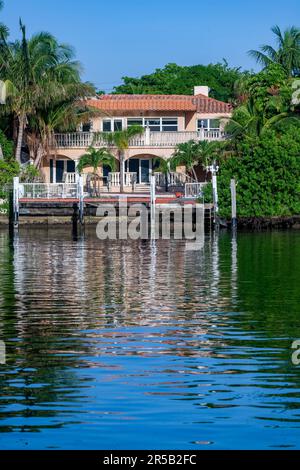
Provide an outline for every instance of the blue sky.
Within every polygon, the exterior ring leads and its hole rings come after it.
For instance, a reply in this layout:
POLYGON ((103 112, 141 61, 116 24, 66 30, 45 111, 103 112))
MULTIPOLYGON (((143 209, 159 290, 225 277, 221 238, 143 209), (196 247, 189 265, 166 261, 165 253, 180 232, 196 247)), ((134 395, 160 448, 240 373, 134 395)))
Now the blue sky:
POLYGON ((247 51, 252 48, 257 48, 261 43, 272 43, 271 25, 278 24, 283 28, 295 24, 300 26, 300 0, 266 0, 215 0, 211 1, 191 0, 77 0, 4 0, 5 8, 0 14, 0 19, 10 27, 12 38, 19 35, 19 16, 27 26, 29 34, 43 30, 53 33, 60 41, 69 43, 75 47, 78 59, 82 62, 84 69, 84 79, 90 80, 100 89, 110 91, 114 85, 121 84, 121 76, 138 76, 149 73, 171 61, 182 65, 204 64, 220 61, 224 56, 231 65, 246 68, 254 68, 254 63, 247 55, 247 51))

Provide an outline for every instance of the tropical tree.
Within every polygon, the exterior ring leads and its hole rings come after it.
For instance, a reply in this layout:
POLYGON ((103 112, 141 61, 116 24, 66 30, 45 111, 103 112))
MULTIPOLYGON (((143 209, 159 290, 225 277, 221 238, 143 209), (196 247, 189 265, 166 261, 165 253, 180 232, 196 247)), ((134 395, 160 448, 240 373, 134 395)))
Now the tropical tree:
POLYGON ((85 104, 84 98, 92 94, 94 89, 91 85, 83 83, 66 83, 64 87, 64 91, 63 95, 60 99, 54 100, 46 107, 38 108, 34 115, 29 115, 28 124, 26 131, 26 142, 29 148, 30 154, 35 167, 39 169, 44 155, 48 155, 55 150, 55 145, 54 132, 63 132, 76 130, 79 124, 83 122, 87 122, 92 118, 101 114, 98 110, 90 108, 85 104))
POLYGON ((20 22, 22 37, 21 41, 16 41, 12 43, 5 43, 0 55, 0 78, 5 82, 7 93, 7 104, 3 107, 5 113, 12 113, 17 119, 18 125, 16 149, 15 157, 17 161, 21 162, 21 150, 24 132, 30 115, 34 115, 38 108, 47 107, 52 101, 67 95, 66 84, 75 83, 80 83, 80 66, 73 58, 73 50, 68 46, 60 44, 50 33, 39 33, 27 39, 25 26, 20 22))
POLYGON ((249 97, 247 102, 235 109, 232 116, 228 122, 225 129, 227 133, 231 136, 232 140, 240 140, 244 138, 255 138, 264 134, 267 130, 274 129, 278 129, 279 131, 281 125, 296 124, 299 122, 299 114, 290 101, 286 99, 284 95, 276 94, 274 95, 270 94, 268 100, 264 100, 256 99, 252 96, 249 97))
POLYGON ((92 174, 93 176, 93 184, 94 194, 96 191, 96 184, 98 176, 98 171, 99 167, 105 165, 110 167, 111 171, 115 171, 116 165, 116 160, 114 155, 109 152, 107 148, 101 148, 97 149, 91 146, 88 150, 88 152, 81 157, 77 166, 77 171, 82 174, 83 169, 90 166, 93 170, 92 174))
POLYGON ((178 166, 183 165, 186 167, 187 171, 192 173, 195 181, 198 181, 197 175, 195 169, 196 165, 201 165, 204 169, 216 158, 220 144, 218 142, 200 141, 196 141, 192 140, 185 143, 178 144, 174 153, 171 159, 171 166, 174 170, 178 166))
POLYGON ((140 135, 143 134, 144 130, 143 126, 137 126, 135 125, 121 131, 109 132, 95 133, 95 139, 100 138, 110 147, 115 147, 117 152, 117 156, 120 164, 120 192, 123 193, 124 191, 124 170, 125 154, 129 147, 131 139, 140 135))
POLYGON ((276 49, 270 45, 262 45, 259 50, 251 50, 247 53, 265 68, 272 63, 279 64, 283 67, 288 77, 299 75, 300 69, 300 31, 298 27, 293 26, 282 32, 279 26, 277 25, 271 28, 271 30, 274 34, 277 45, 277 49, 276 49))
POLYGON ((156 69, 152 74, 141 76, 140 78, 132 77, 123 77, 123 83, 114 89, 114 93, 121 94, 193 94, 193 87, 202 84, 206 84, 210 89, 210 96, 221 101, 229 102, 233 100, 234 96, 234 83, 246 72, 242 72, 240 68, 231 68, 225 60, 221 63, 204 65, 182 66, 173 63, 167 64, 164 68, 156 69))
POLYGON ((171 163, 170 159, 158 158, 154 160, 154 162, 156 165, 155 170, 153 171, 160 173, 164 175, 165 187, 166 192, 168 192, 169 186, 169 181, 170 167, 171 163))
MULTIPOLYGON (((9 31, 6 25, 4 25, 1 21, 0 26, 0 42, 4 41, 8 36, 9 32, 9 31)), ((4 3, 3 0, 0 0, 0 12, 3 8, 4 3)))

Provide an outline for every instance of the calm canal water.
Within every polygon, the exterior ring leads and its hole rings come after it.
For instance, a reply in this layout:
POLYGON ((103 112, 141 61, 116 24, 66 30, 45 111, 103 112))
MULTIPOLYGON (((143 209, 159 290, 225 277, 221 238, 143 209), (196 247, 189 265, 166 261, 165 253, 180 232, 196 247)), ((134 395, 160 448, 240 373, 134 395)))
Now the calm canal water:
POLYGON ((5 230, 0 233, 0 339, 6 341, 7 363, 0 366, 0 449, 7 449, 250 449, 300 448, 300 366, 293 365, 291 359, 291 343, 300 337, 300 232, 238 234, 236 241, 228 233, 207 237, 202 248, 192 252, 184 241, 128 242, 100 242, 91 229, 82 240, 73 241, 69 228, 44 230, 22 230, 12 244, 5 230))

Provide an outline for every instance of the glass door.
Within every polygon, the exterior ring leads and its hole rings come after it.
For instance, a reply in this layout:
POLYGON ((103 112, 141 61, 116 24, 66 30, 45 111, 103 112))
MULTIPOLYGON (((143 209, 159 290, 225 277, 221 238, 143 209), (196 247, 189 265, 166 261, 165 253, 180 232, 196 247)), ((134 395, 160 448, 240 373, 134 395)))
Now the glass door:
POLYGON ((65 161, 63 160, 56 160, 56 183, 60 183, 63 182, 64 169, 64 165, 65 161))
POLYGON ((148 184, 150 181, 150 160, 148 159, 146 160, 141 160, 140 163, 140 182, 144 184, 148 184))

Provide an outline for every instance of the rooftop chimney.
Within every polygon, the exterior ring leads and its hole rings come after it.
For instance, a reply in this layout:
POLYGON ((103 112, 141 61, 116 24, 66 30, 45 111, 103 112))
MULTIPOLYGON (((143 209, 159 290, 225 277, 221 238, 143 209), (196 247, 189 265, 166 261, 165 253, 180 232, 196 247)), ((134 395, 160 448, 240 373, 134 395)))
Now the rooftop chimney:
POLYGON ((194 95, 196 95, 200 94, 204 95, 208 97, 209 95, 210 88, 207 86, 195 86, 194 89, 194 95))

